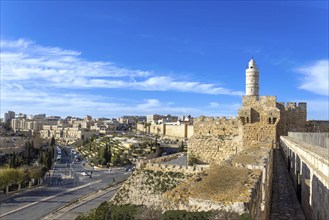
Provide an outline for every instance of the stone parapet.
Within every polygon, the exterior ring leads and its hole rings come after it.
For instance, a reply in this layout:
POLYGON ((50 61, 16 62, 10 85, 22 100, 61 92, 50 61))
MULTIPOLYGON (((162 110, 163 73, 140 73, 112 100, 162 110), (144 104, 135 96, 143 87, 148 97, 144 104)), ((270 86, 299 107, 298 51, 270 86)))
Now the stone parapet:
POLYGON ((281 136, 280 139, 280 146, 284 154, 286 164, 294 185, 297 195, 300 199, 303 210, 307 219, 329 219, 329 210, 326 208, 329 207, 329 153, 327 149, 312 145, 307 144, 300 140, 290 137, 281 136))

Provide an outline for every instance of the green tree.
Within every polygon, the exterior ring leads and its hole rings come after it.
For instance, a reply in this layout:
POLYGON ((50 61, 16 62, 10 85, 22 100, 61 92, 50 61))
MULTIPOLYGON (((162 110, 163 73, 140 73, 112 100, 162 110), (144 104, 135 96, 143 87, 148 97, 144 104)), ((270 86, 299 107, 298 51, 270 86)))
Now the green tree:
POLYGON ((105 147, 103 156, 107 164, 108 163, 111 161, 111 155, 112 157, 111 153, 111 149, 108 144, 107 142, 105 147))
POLYGON ((30 165, 31 161, 31 144, 28 140, 26 143, 25 141, 25 148, 27 152, 26 158, 25 159, 25 163, 28 165, 30 165))
POLYGON ((55 140, 54 135, 51 139, 51 145, 50 143, 51 146, 55 146, 56 141, 55 140))
POLYGON ((117 153, 113 155, 111 159, 111 163, 115 166, 121 165, 122 164, 122 160, 119 153, 117 153))
POLYGON ((13 171, 14 178, 13 176, 14 180, 15 185, 16 184, 20 184, 24 179, 24 170, 22 169, 15 169, 14 173, 13 171))
POLYGON ((40 153, 39 159, 39 163, 43 165, 48 169, 46 170, 50 170, 52 165, 52 151, 49 149, 45 150, 40 153))
POLYGON ((10 168, 15 168, 19 166, 19 160, 18 156, 14 150, 11 160, 10 158, 10 168))
POLYGON ((190 154, 188 158, 188 165, 191 166, 197 163, 198 161, 197 157, 195 155, 191 154, 190 154))
POLYGON ((178 149, 178 152, 183 152, 184 150, 184 144, 183 140, 182 140, 180 145, 178 149))
POLYGON ((24 179, 24 171, 23 169, 5 168, 4 169, 0 169, 0 188, 5 188, 3 187, 9 186, 13 184, 20 184, 24 179))

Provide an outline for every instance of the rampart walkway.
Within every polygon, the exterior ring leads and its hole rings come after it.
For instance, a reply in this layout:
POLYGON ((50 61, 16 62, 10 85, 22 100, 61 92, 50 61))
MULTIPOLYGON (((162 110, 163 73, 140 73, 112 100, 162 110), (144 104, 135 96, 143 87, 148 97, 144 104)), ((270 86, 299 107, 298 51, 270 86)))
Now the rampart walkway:
POLYGON ((291 181, 287 168, 285 166, 283 156, 280 149, 274 149, 274 166, 273 171, 272 200, 271 207, 270 220, 282 220, 289 219, 301 220, 305 219, 305 217, 291 181))

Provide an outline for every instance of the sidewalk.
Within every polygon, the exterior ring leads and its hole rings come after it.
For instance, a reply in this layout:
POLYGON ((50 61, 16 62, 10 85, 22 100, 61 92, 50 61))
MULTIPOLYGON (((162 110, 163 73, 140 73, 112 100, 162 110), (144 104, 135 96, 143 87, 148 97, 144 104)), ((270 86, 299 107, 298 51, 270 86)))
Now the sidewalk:
POLYGON ((40 189, 45 187, 44 183, 43 185, 33 186, 30 188, 23 188, 19 191, 12 191, 7 194, 0 194, 0 203, 1 203, 14 197, 20 194, 21 193, 22 193, 35 190, 40 189))

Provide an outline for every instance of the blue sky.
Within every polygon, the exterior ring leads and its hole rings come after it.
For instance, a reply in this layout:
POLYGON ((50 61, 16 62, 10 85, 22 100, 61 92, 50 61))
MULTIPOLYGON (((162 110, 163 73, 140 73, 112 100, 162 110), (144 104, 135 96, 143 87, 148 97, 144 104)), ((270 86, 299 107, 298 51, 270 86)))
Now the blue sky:
POLYGON ((183 115, 235 116, 241 104, 241 97, 245 90, 245 68, 251 57, 254 57, 260 70, 260 95, 276 95, 279 102, 308 102, 308 119, 329 120, 328 61, 328 1, 322 1, 1 1, 1 115, 8 110, 30 114, 45 113, 49 115, 71 116, 115 117, 123 115, 145 115, 153 113, 183 115))

